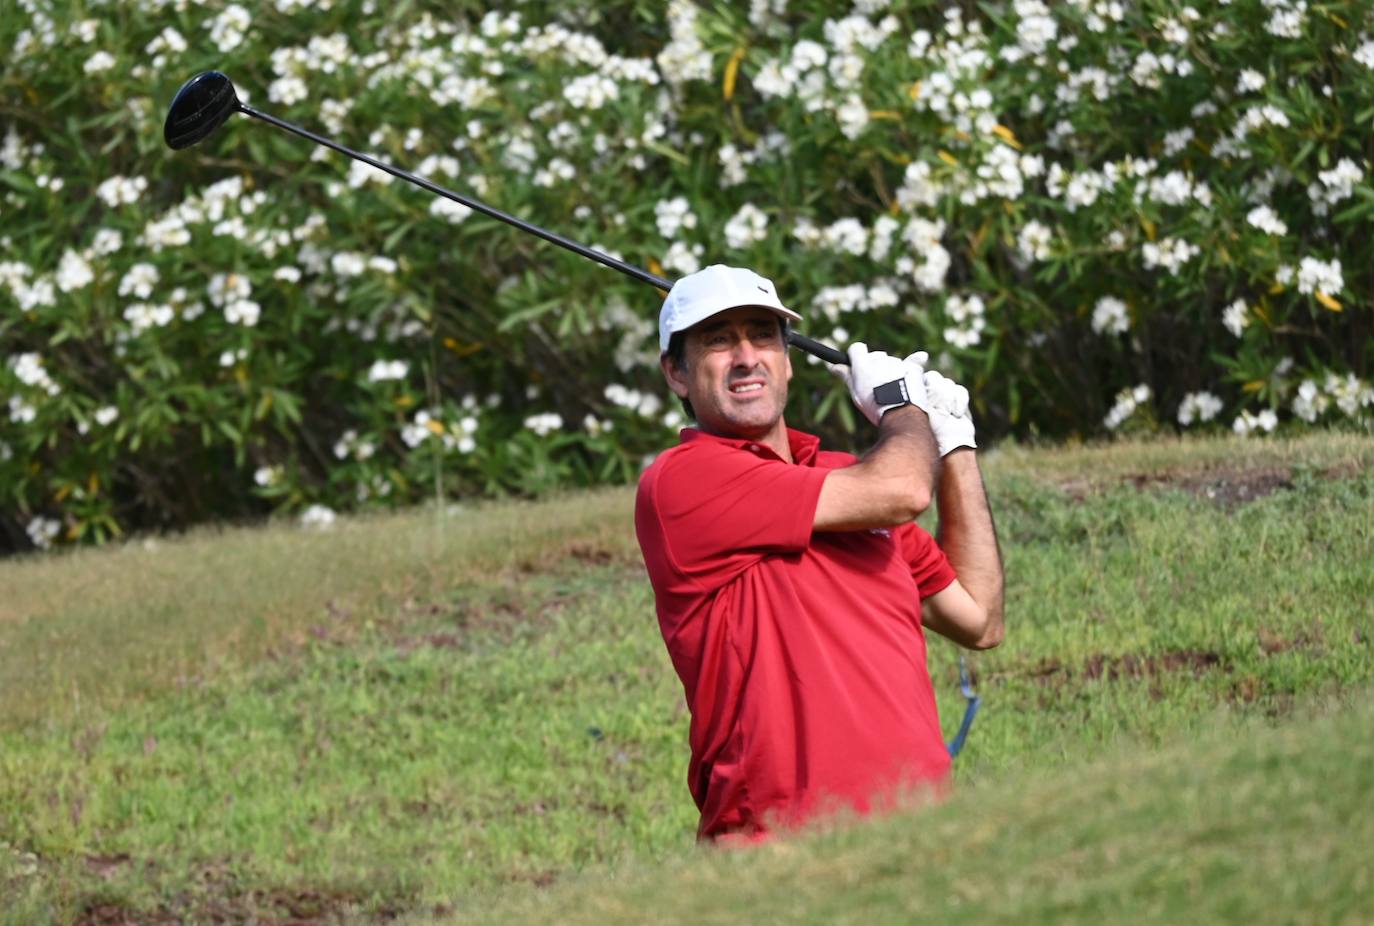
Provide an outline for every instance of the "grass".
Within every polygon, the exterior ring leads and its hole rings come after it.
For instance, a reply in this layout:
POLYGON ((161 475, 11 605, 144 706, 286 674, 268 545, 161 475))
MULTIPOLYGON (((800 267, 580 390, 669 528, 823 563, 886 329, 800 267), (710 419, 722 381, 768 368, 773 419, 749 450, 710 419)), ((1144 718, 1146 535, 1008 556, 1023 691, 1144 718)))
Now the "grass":
MULTIPOLYGON (((1360 847, 1374 843, 1374 818, 1367 803, 1374 790, 1374 699, 1367 691, 1350 704, 1303 711, 1277 727, 1210 722, 1205 737, 1168 743, 1167 748, 1119 750, 1073 768, 1003 778, 987 789, 967 789, 943 805, 917 808, 858 826, 844 824, 752 852, 704 851, 658 866, 589 872, 546 891, 484 897, 460 918, 470 923, 557 922, 566 924, 787 922, 825 924, 909 923, 914 922, 1006 924, 1227 922, 1231 923, 1366 922, 1374 915, 1374 863, 1360 847)), ((415 916, 412 923, 454 920, 415 916)))
MULTIPOLYGON (((918 819, 846 828, 753 857, 714 861, 690 845, 695 816, 684 782, 686 717, 659 635, 630 525, 629 490, 346 521, 333 532, 306 532, 286 526, 205 532, 155 543, 0 563, 0 922, 432 916, 435 910, 498 919, 599 917, 661 909, 647 902, 664 879, 720 897, 724 917, 738 864, 759 882, 759 896, 799 914, 826 910, 824 891, 872 899, 854 908, 903 919, 912 905, 925 909, 960 865, 1003 887, 959 901, 981 922, 1017 909, 1051 911, 1067 891, 1071 918, 1150 895, 1180 850, 1171 842, 1128 836, 1143 819, 1190 830, 1229 774, 1255 793, 1329 780, 1334 833, 1365 837, 1343 800, 1370 793, 1318 744, 1302 762, 1234 758, 1256 742, 1281 752, 1308 734, 1295 722, 1314 703, 1355 701, 1374 682, 1374 440, 1332 434, 1294 442, 1211 440, 1044 450, 1006 447, 985 458, 1008 564, 1009 642, 971 660, 986 704, 957 766, 959 796, 918 819), (1033 864, 1034 878, 1012 877, 1045 839, 1082 840, 1091 848, 1062 851, 1066 886, 1033 864), (967 824, 959 853, 920 841, 927 829, 967 824), (1090 877, 1084 860, 1092 853, 1139 860, 1090 877), (1055 808, 1039 831, 1015 825, 1027 807, 1055 808), (1167 776, 1194 768, 1197 798, 1176 799, 1181 785, 1167 776), (816 893, 784 875, 790 860, 814 874, 816 893), (930 873, 882 858, 937 857, 930 873), (1104 805, 1103 790, 1116 778, 1133 783, 1104 805)), ((1278 841, 1309 840, 1304 821, 1328 819, 1256 811, 1199 842, 1269 889, 1270 867, 1288 857, 1249 851, 1247 827, 1268 827, 1278 841)), ((946 729, 958 720, 954 649, 931 648, 946 729)), ((1368 708, 1330 709, 1312 730, 1368 729, 1368 708)), ((1369 897, 1356 891, 1307 897, 1338 921, 1339 904, 1369 897)), ((1288 922, 1309 918, 1294 898, 1265 909, 1288 922)), ((1255 908, 1237 900, 1214 917, 1236 922, 1255 908)))

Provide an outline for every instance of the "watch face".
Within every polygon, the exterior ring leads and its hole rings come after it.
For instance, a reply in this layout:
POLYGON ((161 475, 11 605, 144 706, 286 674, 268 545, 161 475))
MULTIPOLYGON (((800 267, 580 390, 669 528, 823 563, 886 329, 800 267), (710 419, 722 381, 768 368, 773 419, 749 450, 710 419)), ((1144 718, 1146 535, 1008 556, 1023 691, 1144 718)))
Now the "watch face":
POLYGON ((903 378, 880 385, 873 390, 873 397, 876 404, 881 407, 908 404, 910 399, 906 386, 905 379, 903 378))

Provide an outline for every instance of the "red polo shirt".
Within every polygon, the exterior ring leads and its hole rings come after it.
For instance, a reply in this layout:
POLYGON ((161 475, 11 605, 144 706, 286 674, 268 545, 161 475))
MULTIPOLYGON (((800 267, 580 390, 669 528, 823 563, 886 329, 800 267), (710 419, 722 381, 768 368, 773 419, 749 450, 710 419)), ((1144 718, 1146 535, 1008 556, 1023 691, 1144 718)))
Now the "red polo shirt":
POLYGON ((701 813, 698 837, 763 834, 771 824, 794 824, 834 803, 866 813, 874 799, 900 785, 945 779, 950 763, 939 724, 920 619, 920 599, 944 589, 956 576, 931 535, 913 523, 889 530, 811 533, 821 486, 829 470, 856 462, 850 454, 820 451, 817 437, 788 429, 792 465, 763 445, 686 429, 680 444, 662 453, 640 478, 636 504, 636 531, 655 595, 661 630, 691 711, 689 785, 701 813))

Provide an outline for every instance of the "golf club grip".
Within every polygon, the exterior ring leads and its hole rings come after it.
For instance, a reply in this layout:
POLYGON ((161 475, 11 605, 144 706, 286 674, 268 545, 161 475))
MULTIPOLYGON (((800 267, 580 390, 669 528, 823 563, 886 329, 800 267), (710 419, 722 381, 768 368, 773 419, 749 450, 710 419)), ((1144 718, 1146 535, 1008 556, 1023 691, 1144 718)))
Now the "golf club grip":
POLYGON ((845 353, 837 349, 802 335, 794 331, 788 330, 788 337, 789 343, 822 360, 832 364, 848 365, 848 358, 845 353))

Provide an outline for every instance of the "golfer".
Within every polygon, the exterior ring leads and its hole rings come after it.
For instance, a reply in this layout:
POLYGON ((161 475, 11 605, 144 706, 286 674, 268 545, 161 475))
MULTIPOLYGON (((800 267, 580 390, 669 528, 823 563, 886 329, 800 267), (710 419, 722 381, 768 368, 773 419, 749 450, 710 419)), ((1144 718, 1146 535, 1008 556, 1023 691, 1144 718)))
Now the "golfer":
POLYGON ((661 631, 691 710, 688 786, 701 812, 698 839, 752 842, 838 807, 867 814, 912 785, 941 788, 950 770, 927 666, 924 626, 968 648, 993 648, 1003 637, 1003 572, 995 530, 974 450, 974 429, 963 388, 924 368, 924 353, 901 359, 853 343, 844 375, 855 404, 878 429, 877 441, 863 458, 820 449, 817 437, 785 426, 784 411, 792 371, 785 338, 786 324, 801 317, 783 305, 770 281, 746 269, 714 265, 677 281, 662 306, 660 326, 661 370, 696 422, 643 473, 636 496, 636 531, 654 592, 661 631), (934 501, 939 505, 938 540, 913 522, 934 501))

